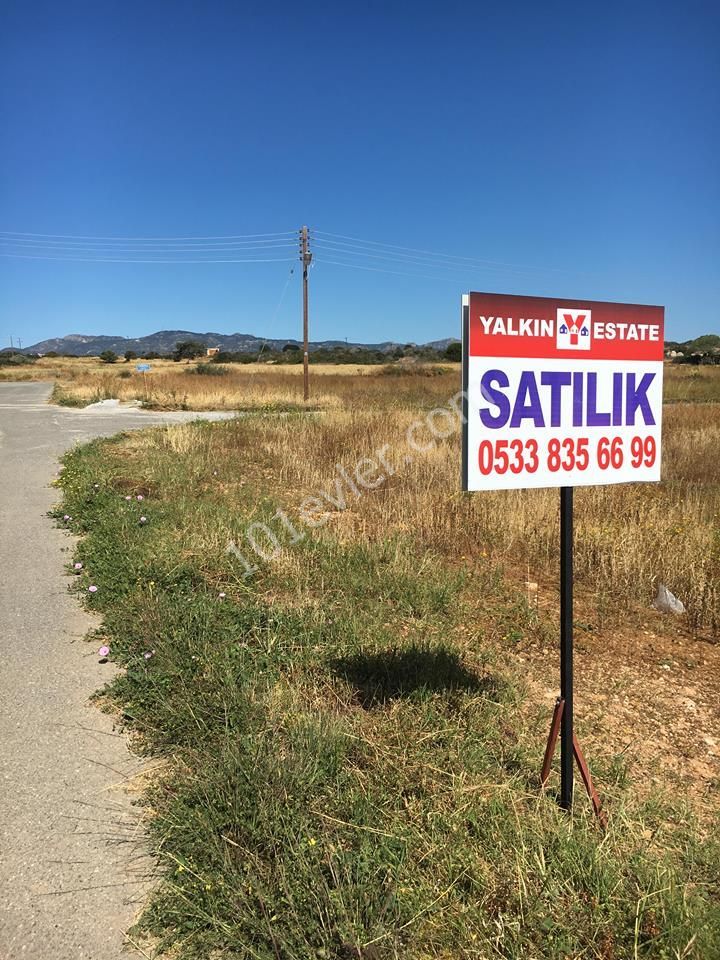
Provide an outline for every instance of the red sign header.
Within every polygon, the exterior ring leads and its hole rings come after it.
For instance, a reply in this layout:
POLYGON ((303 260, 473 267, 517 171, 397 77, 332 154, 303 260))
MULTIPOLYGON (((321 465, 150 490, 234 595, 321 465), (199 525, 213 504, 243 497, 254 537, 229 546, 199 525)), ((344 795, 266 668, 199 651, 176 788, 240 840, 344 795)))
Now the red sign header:
POLYGON ((478 293, 471 293, 469 297, 469 356, 641 361, 662 361, 664 354, 664 307, 593 301, 478 293))

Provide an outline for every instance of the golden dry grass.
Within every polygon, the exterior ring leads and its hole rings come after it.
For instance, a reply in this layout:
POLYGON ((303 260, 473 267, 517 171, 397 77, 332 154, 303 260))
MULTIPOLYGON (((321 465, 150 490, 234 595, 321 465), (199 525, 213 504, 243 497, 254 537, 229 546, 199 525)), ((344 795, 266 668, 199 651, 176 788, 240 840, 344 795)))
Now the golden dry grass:
MULTIPOLYGON (((195 363, 175 363, 170 360, 152 360, 152 371, 146 375, 136 372, 135 363, 104 364, 96 358, 42 358, 35 365, 0 369, 0 380, 43 380, 56 382, 54 401, 78 406, 114 397, 123 401, 137 401, 158 409, 217 410, 287 408, 302 404, 302 365, 249 364, 245 365, 228 365, 224 376, 197 376, 195 363)), ((311 364, 311 404, 316 409, 354 408, 359 405, 388 408, 411 404, 428 397, 442 398, 449 390, 448 382, 459 377, 459 367, 437 364, 405 368, 396 365, 391 368, 397 375, 387 384, 383 368, 364 365, 311 364), (438 376, 438 384, 424 383, 421 392, 415 388, 429 374, 438 376)), ((720 366, 694 366, 667 364, 665 371, 665 396, 667 402, 720 402, 720 366)))
MULTIPOLYGON (((135 363, 104 364, 95 358, 44 358, 32 367, 6 368, 0 371, 0 379, 55 381, 53 400, 57 403, 78 406, 113 398, 126 402, 135 401, 154 409, 221 410, 289 409, 303 404, 302 366, 298 365, 248 364, 220 367, 206 362, 178 363, 167 360, 152 361, 150 373, 137 372, 135 363), (219 375, 198 375, 198 367, 219 375)), ((376 366, 319 364, 312 368, 311 406, 315 409, 331 409, 361 401, 372 404, 396 402, 394 396, 377 378, 382 368, 376 366)), ((453 368, 438 364, 419 368, 416 375, 398 377, 399 398, 407 397, 407 389, 401 389, 425 374, 453 374, 453 368)))
MULTIPOLYGON (((237 471, 226 476, 225 496, 244 485, 247 475, 255 475, 298 527, 302 527, 303 500, 326 493, 337 499, 338 466, 352 476, 359 461, 381 451, 393 474, 383 469, 384 481, 358 497, 343 480, 346 504, 342 510, 327 504, 328 524, 322 528, 344 541, 372 542, 397 536, 410 538, 418 550, 432 552, 468 568, 490 556, 524 578, 551 584, 557 571, 559 524, 557 490, 525 490, 467 495, 459 491, 460 438, 457 430, 420 452, 408 446, 408 428, 431 408, 447 403, 456 385, 453 377, 358 377, 352 389, 344 377, 346 396, 328 393, 336 406, 315 417, 258 418, 235 422, 223 430, 199 433, 190 427, 167 433, 165 441, 178 454, 202 465, 236 463, 237 471)), ((633 608, 648 609, 656 582, 663 582, 686 603, 691 628, 717 633, 720 628, 720 480, 717 463, 720 446, 720 404, 666 404, 664 427, 663 483, 581 488, 576 493, 576 575, 584 592, 586 615, 601 627, 633 608)), ((208 546, 198 528, 193 551, 202 554, 208 546)), ((430 435, 421 429, 414 438, 425 447, 430 435)), ((158 442, 151 435, 139 444, 158 442)))

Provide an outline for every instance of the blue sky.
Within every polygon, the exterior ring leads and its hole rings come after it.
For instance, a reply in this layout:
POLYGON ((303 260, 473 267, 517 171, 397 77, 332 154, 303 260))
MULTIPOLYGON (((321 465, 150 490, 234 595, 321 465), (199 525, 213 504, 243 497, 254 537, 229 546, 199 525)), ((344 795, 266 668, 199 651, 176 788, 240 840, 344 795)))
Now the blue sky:
MULTIPOLYGON (((311 274, 311 336, 316 339, 424 341, 458 333, 459 295, 468 289, 666 304, 668 336, 679 340, 720 329, 720 7, 710 3, 369 3, 259 4, 165 2, 9 3, 0 12, 0 232, 69 237, 216 237, 275 234, 272 244, 169 243, 168 259, 212 258, 219 250, 254 259, 270 248, 274 263, 128 263, 70 262, 79 249, 93 262, 116 243, 24 237, 0 244, 0 253, 30 251, 36 259, 0 258, 0 346, 19 336, 25 344, 71 332, 143 335, 162 328, 249 332, 273 337, 300 336, 299 273, 289 274, 294 229, 307 222, 315 234, 316 263, 311 274), (399 248, 436 252, 468 260, 434 258, 399 248)), ((132 239, 116 259, 140 259, 148 245, 132 239)))

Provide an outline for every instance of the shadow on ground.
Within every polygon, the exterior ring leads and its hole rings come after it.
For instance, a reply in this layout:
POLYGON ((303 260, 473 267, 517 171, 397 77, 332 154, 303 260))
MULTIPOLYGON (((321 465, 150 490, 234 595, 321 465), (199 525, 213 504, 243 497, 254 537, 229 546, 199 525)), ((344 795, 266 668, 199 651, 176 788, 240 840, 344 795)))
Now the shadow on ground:
POLYGON ((333 672, 347 681, 355 688, 358 701, 365 708, 384 704, 395 699, 426 693, 456 691, 474 692, 487 695, 496 693, 498 688, 497 681, 491 677, 479 676, 467 669, 455 652, 445 650, 429 650, 416 647, 401 650, 391 649, 371 654, 359 654, 334 660, 329 664, 333 672))

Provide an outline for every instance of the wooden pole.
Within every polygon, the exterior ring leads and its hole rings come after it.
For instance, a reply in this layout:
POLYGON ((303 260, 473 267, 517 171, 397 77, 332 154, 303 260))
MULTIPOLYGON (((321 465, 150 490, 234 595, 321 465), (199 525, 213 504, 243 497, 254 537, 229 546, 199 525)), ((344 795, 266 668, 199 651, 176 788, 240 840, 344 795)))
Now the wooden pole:
POLYGON ((308 269, 312 259, 312 255, 309 250, 309 244, 308 227, 304 225, 301 229, 301 256, 303 267, 303 367, 304 402, 309 399, 309 355, 308 350, 309 328, 309 305, 308 282, 308 269))

